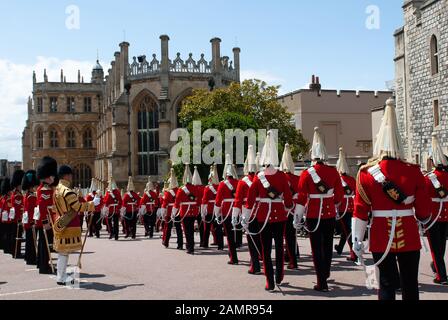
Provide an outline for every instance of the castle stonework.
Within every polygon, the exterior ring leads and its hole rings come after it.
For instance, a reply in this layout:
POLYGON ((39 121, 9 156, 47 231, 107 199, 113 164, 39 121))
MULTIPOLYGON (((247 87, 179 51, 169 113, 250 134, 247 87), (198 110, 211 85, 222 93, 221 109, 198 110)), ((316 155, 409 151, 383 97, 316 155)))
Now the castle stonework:
POLYGON ((405 25, 395 32, 395 85, 397 109, 397 118, 405 149, 407 160, 421 164, 425 167, 430 166, 428 159, 432 132, 438 133, 441 142, 446 152, 448 145, 447 116, 448 94, 448 0, 405 0, 403 6, 405 25))
MULTIPOLYGON (((24 162, 24 167, 35 167, 39 158, 45 155, 54 156, 59 162, 85 168, 105 186, 110 177, 114 177, 121 188, 126 186, 129 173, 134 177, 136 186, 140 191, 146 183, 149 175, 154 180, 162 180, 169 172, 169 152, 174 143, 170 141, 170 133, 179 126, 178 116, 183 100, 199 88, 211 90, 240 81, 240 48, 233 48, 233 63, 228 56, 221 56, 220 38, 211 39, 212 58, 210 62, 206 60, 203 53, 196 61, 191 53, 184 61, 179 52, 171 61, 169 53, 169 37, 162 34, 160 61, 154 53, 149 61, 145 55, 129 59, 129 42, 120 43, 120 51, 116 52, 110 68, 105 76, 100 65, 94 66, 91 83, 66 83, 61 75, 61 82, 49 83, 45 74, 43 83, 34 82, 33 98, 29 103, 28 109, 29 115, 22 141, 24 162), (65 110, 51 110, 51 104, 57 96, 57 103, 64 106, 68 103, 66 97, 75 96, 75 105, 82 104, 84 97, 91 97, 92 109, 89 113, 75 111, 68 114, 65 110), (86 149, 82 139, 85 128, 90 128, 94 137, 91 148, 86 149), (67 128, 75 128, 76 142, 74 147, 65 140, 67 128), (55 148, 54 127, 58 131, 58 135, 61 139, 55 148), (39 98, 43 99, 43 111, 41 109, 39 98), (37 140, 36 135, 43 136, 43 141, 37 140)), ((83 175, 81 183, 84 188, 88 181, 83 175)))

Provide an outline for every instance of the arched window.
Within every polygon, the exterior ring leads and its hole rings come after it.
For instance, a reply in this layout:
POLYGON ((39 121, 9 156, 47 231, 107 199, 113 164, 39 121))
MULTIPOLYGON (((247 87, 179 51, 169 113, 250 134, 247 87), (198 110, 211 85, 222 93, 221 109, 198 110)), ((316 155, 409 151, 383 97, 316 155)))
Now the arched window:
POLYGON ((83 144, 84 148, 93 148, 92 130, 90 129, 86 129, 83 134, 83 144))
POLYGON ((73 186, 77 187, 81 185, 81 188, 88 188, 90 185, 92 178, 92 171, 90 167, 85 164, 81 164, 74 167, 73 170, 74 175, 73 176, 73 186))
POLYGON ((38 128, 36 134, 36 145, 37 149, 42 149, 43 147, 43 138, 44 134, 42 128, 38 128))
POLYGON ((158 175, 158 163, 159 141, 159 120, 157 104, 150 96, 146 96, 141 102, 139 106, 137 115, 138 129, 137 136, 138 134, 138 169, 139 175, 158 175))
POLYGON ((434 34, 431 38, 430 48, 431 60, 431 69, 432 75, 438 74, 439 70, 439 56, 438 41, 436 36, 434 34))
POLYGON ((66 147, 69 148, 75 148, 76 146, 76 135, 74 130, 75 129, 69 128, 66 133, 66 147))
POLYGON ((59 147, 58 138, 58 133, 56 129, 51 129, 50 132, 50 148, 57 148, 59 147))

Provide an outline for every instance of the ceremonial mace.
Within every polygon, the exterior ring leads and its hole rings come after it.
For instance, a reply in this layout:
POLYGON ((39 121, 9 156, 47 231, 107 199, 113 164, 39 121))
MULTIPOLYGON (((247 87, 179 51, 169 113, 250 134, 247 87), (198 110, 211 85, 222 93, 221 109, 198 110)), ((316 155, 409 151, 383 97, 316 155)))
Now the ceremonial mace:
MULTIPOLYGON (((78 264, 77 264, 79 269, 82 269, 81 259, 84 251, 85 246, 87 239, 88 233, 90 229, 93 219, 93 213, 91 213, 88 224, 85 236, 84 237, 83 243, 80 254, 78 258, 78 264)), ((102 191, 99 191, 97 195, 101 197, 102 191)))

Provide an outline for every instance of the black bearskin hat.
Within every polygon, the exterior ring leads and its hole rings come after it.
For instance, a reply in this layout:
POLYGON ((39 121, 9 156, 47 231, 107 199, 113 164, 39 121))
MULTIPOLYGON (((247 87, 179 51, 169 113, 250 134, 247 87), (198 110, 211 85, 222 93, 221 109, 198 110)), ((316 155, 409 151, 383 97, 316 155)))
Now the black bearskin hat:
POLYGON ((0 189, 0 191, 1 195, 5 196, 6 195, 11 191, 11 187, 10 180, 9 178, 5 178, 2 182, 0 189))
POLYGON ((30 170, 26 172, 22 180, 22 190, 27 191, 25 190, 29 190, 34 187, 39 185, 39 181, 37 178, 37 174, 35 170, 30 170))
POLYGON ((61 178, 65 175, 73 175, 73 171, 71 167, 66 165, 64 165, 60 167, 58 171, 58 175, 59 179, 63 179, 61 178))
POLYGON ((25 173, 23 170, 16 170, 13 174, 11 181, 11 188, 14 189, 20 186, 21 186, 23 177, 24 177, 25 173))
POLYGON ((56 160, 50 157, 44 157, 39 164, 37 168, 37 178, 41 180, 48 178, 51 176, 57 177, 57 164, 56 160))

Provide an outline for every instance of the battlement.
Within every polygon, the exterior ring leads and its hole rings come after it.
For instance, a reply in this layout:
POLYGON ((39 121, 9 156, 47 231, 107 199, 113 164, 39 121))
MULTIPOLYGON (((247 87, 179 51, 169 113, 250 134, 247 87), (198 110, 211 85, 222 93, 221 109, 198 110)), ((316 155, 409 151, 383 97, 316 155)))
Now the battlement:
POLYGON ((295 98, 293 97, 297 95, 314 93, 318 97, 324 98, 330 96, 335 96, 341 98, 353 97, 360 98, 368 96, 374 96, 376 99, 382 95, 393 95, 393 91, 385 91, 363 90, 345 90, 327 89, 323 89, 317 92, 313 90, 307 89, 300 89, 280 96, 279 95, 278 99, 295 98))

